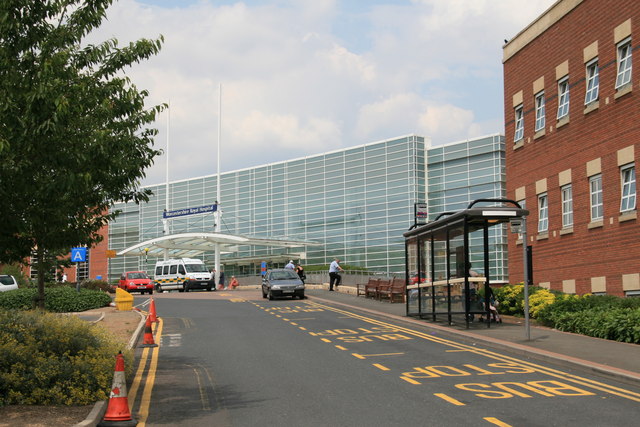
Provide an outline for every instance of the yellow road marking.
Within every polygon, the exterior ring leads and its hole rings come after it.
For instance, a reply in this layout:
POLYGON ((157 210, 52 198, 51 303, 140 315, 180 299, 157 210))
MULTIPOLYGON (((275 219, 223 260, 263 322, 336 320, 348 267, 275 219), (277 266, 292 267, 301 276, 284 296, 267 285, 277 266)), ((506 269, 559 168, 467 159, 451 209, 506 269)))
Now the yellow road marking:
POLYGON ((306 331, 308 329, 304 327, 299 327, 300 330, 306 331))
POLYGON ((339 345, 334 346, 338 349, 345 351, 347 351, 347 348, 344 347, 339 345))
POLYGON ((205 386, 203 386, 201 379, 200 373, 198 372, 197 368, 194 367, 192 368, 196 377, 198 384, 199 391, 203 410, 207 411, 211 410, 211 408, 209 404, 208 397, 205 386))
POLYGON ((136 372, 131 388, 128 394, 128 400, 129 410, 132 411, 135 401, 137 391, 142 380, 142 378, 148 357, 149 347, 145 347, 143 351, 136 372))
MULTIPOLYGON (((158 362, 159 351, 160 347, 153 347, 151 361, 145 384, 138 414, 138 427, 145 427, 149 413, 149 409, 151 401, 151 395, 155 379, 158 362)), ((163 322, 161 318, 159 318, 157 329, 158 342, 162 334, 163 322)))
POLYGON ((405 353, 393 353, 373 354, 361 354, 353 353, 352 355, 360 359, 364 359, 368 357, 388 356, 398 355, 402 355, 405 353))
POLYGON ((389 371, 391 369, 389 368, 388 368, 380 364, 373 364, 373 366, 381 370, 385 371, 389 371))
POLYGON ((529 362, 481 348, 477 348, 464 344, 449 340, 443 338, 404 327, 392 324, 347 311, 313 302, 309 302, 306 304, 322 309, 348 315, 348 317, 359 319, 367 323, 388 327, 396 328, 400 332, 404 332, 413 336, 452 347, 460 351, 468 351, 491 359, 516 363, 521 366, 532 368, 537 372, 568 381, 587 387, 634 401, 640 402, 640 394, 632 391, 605 384, 600 382, 529 362))
POLYGON ((505 423, 501 421, 496 418, 492 417, 485 417, 483 419, 491 423, 501 427, 513 427, 509 424, 505 423))
POLYGON ((421 383, 410 378, 409 377, 401 376, 400 378, 412 384, 416 385, 420 385, 421 383))
POLYGON ((441 398, 442 399, 457 406, 465 406, 465 404, 459 401, 458 400, 446 395, 447 394, 439 393, 435 393, 434 395, 441 398))
POLYGON ((325 338, 320 339, 324 342, 329 343, 331 343, 331 340, 330 340, 326 338, 325 338))
MULTIPOLYGON (((299 325, 297 323, 293 322, 291 322, 291 325, 295 326, 299 325)), ((282 319, 286 321, 288 320, 286 319, 282 319)))
POLYGON ((246 302, 246 300, 241 298, 231 298, 230 301, 231 302, 237 303, 242 302, 246 302))

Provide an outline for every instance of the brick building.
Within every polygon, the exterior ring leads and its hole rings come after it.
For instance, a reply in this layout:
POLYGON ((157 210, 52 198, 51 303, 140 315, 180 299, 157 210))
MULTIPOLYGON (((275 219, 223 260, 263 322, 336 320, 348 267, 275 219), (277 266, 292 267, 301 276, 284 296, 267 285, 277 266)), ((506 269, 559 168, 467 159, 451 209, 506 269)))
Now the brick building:
MULTIPOLYGON (((528 244, 533 248, 533 284, 570 293, 589 293, 640 296, 640 228, 637 217, 635 165, 640 155, 640 66, 632 67, 640 42, 640 2, 633 0, 560 0, 503 46, 507 196, 522 203, 530 212, 527 221, 528 244)), ((509 237, 510 282, 515 283, 523 280, 522 237, 512 233, 509 237)))

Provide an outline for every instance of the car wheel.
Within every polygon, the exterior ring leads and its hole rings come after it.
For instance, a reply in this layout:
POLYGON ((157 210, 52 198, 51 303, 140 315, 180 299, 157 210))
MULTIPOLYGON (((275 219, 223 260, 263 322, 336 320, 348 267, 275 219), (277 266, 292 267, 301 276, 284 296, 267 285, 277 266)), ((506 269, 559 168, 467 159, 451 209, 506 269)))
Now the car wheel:
POLYGON ((183 285, 184 292, 189 292, 189 285, 186 281, 183 285))
POLYGON ((211 292, 212 290, 212 286, 211 288, 210 286, 206 288, 207 293, 208 292, 211 292))
POLYGON ((268 298, 271 302, 274 298, 273 295, 270 289, 268 292, 268 298))
POLYGON ((148 291, 149 295, 153 295, 153 289, 152 289, 148 291))
POLYGON ((299 294, 299 298, 302 300, 306 298, 305 297, 304 293, 300 295, 299 294))
POLYGON ((267 294, 265 292, 263 287, 262 290, 262 297, 266 299, 267 298, 267 294))

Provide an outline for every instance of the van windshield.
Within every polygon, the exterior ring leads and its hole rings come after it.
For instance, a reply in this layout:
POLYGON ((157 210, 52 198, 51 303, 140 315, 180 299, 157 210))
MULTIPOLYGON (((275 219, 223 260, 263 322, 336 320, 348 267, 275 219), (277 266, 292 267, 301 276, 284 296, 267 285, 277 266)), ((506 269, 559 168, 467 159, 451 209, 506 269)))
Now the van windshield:
POLYGON ((205 264, 185 264, 186 270, 189 273, 208 272, 208 271, 204 265, 205 264))

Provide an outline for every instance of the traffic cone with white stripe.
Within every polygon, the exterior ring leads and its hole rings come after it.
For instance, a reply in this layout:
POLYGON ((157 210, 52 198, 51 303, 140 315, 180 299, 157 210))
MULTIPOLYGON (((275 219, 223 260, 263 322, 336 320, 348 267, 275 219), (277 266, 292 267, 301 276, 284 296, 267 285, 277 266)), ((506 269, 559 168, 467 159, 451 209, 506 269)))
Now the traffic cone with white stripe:
POLYGON ((149 316, 151 320, 152 323, 157 323, 158 321, 156 311, 155 303, 153 298, 151 298, 150 306, 149 311, 149 316))
POLYGON ((152 330, 151 319, 148 315, 146 321, 145 325, 145 329, 143 343, 141 347, 156 347, 158 346, 154 341, 152 330))
POLYGON ((98 426, 112 426, 135 427, 138 421, 132 418, 129 408, 127 394, 127 390, 125 376, 125 372, 124 357, 120 351, 116 358, 116 363, 113 381, 107 408, 103 421, 99 422, 98 426))

